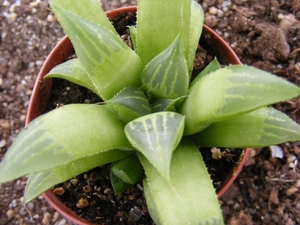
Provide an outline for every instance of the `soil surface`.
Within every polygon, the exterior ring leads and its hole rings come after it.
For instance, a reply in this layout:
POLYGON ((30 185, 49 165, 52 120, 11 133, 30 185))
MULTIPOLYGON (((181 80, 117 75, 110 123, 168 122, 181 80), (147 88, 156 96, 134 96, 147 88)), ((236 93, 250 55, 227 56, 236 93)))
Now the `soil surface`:
MULTIPOLYGON (((53 47, 64 34, 50 10, 46 1, 34 0, 0 0, 0 24, 1 22, 0 39, 0 161, 13 140, 24 125, 26 111, 34 82, 40 68, 47 55, 53 47)), ((243 63, 257 67, 285 78, 300 86, 300 2, 296 0, 205 0, 199 0, 205 10, 206 16, 205 23, 217 31, 229 43, 239 56, 243 63)), ((226 224, 243 224, 247 225, 256 224, 300 224, 300 167, 298 163, 300 156, 300 142, 280 144, 279 150, 261 149, 253 149, 244 169, 227 193, 220 199, 226 224)), ((34 200, 27 205, 28 212, 22 205, 22 199, 26 178, 23 178, 0 186, 0 224, 31 224, 58 225, 71 224, 49 207, 42 196, 34 200)), ((288 114, 291 118, 300 123, 299 113, 300 98, 278 104, 274 107, 288 114)), ((102 0, 102 5, 105 10, 127 5, 135 5, 136 1, 128 0, 102 0)))

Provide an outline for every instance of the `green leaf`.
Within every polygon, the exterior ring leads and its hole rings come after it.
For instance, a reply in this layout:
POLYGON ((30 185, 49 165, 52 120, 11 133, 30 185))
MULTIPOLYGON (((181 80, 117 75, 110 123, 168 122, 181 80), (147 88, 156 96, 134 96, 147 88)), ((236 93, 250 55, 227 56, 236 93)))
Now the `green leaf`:
POLYGON ((194 56, 202 30, 204 18, 203 12, 200 6, 195 1, 181 0, 177 0, 175 5, 173 0, 163 0, 165 1, 157 0, 138 0, 137 25, 137 52, 146 66, 152 59, 168 47, 181 32, 182 36, 185 59, 187 60, 188 70, 190 72, 192 71, 194 56))
POLYGON ((199 151, 195 145, 189 142, 181 142, 173 154, 170 171, 170 179, 166 180, 146 158, 140 154, 138 155, 146 173, 146 178, 144 181, 144 191, 147 204, 150 214, 156 224, 170 224, 174 225, 191 224, 223 224, 222 212, 211 180, 199 151))
POLYGON ((221 69, 201 79, 191 88, 190 93, 183 105, 180 111, 186 118, 185 134, 187 135, 197 133, 209 126, 211 123, 232 118, 242 114, 256 109, 265 106, 288 99, 298 96, 300 93, 300 88, 295 85, 276 76, 261 70, 252 67, 239 65, 233 65, 221 69))
MULTIPOLYGON (((188 46, 184 46, 186 54, 188 55, 187 59, 187 63, 189 70, 189 74, 191 75, 194 65, 194 60, 196 51, 198 46, 202 31, 204 22, 204 13, 202 8, 196 1, 192 0, 191 1, 191 18, 189 22, 188 20, 189 28, 189 34, 186 34, 185 39, 190 42, 188 42, 188 46)), ((184 22, 187 23, 187 21, 184 22)))
POLYGON ((210 74, 211 73, 216 71, 222 68, 221 67, 221 66, 218 61, 216 57, 215 56, 214 60, 209 63, 195 78, 190 84, 190 85, 189 89, 190 88, 199 80, 203 77, 210 74))
POLYGON ((31 174, 28 179, 25 191, 24 198, 24 204, 26 204, 33 199, 39 195, 55 185, 65 181, 77 175, 85 172, 98 166, 104 165, 111 162, 118 160, 132 153, 128 151, 114 150, 108 150, 108 151, 76 160, 65 165, 40 172, 31 174))
POLYGON ((113 112, 108 107, 101 105, 72 104, 59 108, 41 116, 31 122, 18 136, 6 154, 3 160, 0 164, 0 183, 6 182, 15 179, 24 175, 50 169, 59 166, 65 165, 75 160, 98 154, 112 149, 129 150, 134 150, 126 137, 124 131, 124 125, 113 112))
POLYGON ((183 96, 175 99, 167 99, 161 98, 156 100, 153 104, 152 108, 153 112, 169 111, 176 112, 177 112, 177 108, 187 96, 183 96))
POLYGON ((132 184, 127 183, 117 176, 110 170, 110 178, 111 184, 115 194, 119 194, 126 191, 127 190, 133 186, 132 184))
MULTIPOLYGON (((141 60, 133 50, 127 46, 115 32, 100 23, 96 23, 92 20, 86 17, 85 11, 81 14, 80 10, 76 11, 65 8, 61 1, 55 1, 55 4, 52 4, 52 8, 59 21, 71 40, 75 49, 76 54, 95 86, 97 86, 101 94, 102 99, 107 100, 111 98, 125 87, 130 86, 140 86, 140 75, 143 66, 141 60)), ((91 7, 91 3, 95 8, 94 1, 85 1, 85 6, 91 7)), ((98 6, 99 10, 100 16, 104 13, 99 4, 98 6)))
POLYGON ((55 13, 61 9, 66 9, 71 13, 75 15, 91 22, 95 24, 101 24, 101 26, 113 33, 117 34, 114 28, 104 12, 97 1, 93 0, 81 0, 81 4, 74 4, 74 0, 48 0, 49 3, 52 9, 55 13), (84 3, 84 8, 83 6, 84 3))
POLYGON ((173 150, 174 150, 180 141, 182 136, 184 125, 184 117, 178 113, 170 112, 161 112, 144 116, 132 121, 125 126, 125 132, 127 137, 131 144, 147 158, 166 179, 168 179, 171 159, 173 150))
POLYGON ((272 108, 261 108, 251 112, 235 117, 232 119, 214 123, 200 133, 193 135, 193 138, 198 145, 205 146, 231 147, 235 148, 258 147, 263 147, 291 141, 300 141, 300 125, 292 120, 284 114, 272 108))
POLYGON ((90 76, 85 70, 78 58, 72 59, 58 65, 51 70, 45 77, 45 79, 52 78, 58 78, 65 79, 71 82, 89 89, 99 96, 101 96, 100 90, 98 88, 92 80, 90 76))
POLYGON ((135 49, 137 48, 136 38, 137 34, 137 30, 136 26, 129 26, 130 35, 134 50, 135 49))
POLYGON ((131 155, 127 157, 112 163, 111 168, 111 172, 110 174, 112 186, 116 194, 126 191, 128 188, 128 186, 132 186, 132 185, 137 183, 140 180, 143 173, 143 168, 136 155, 131 155))
POLYGON ((182 43, 181 36, 178 36, 167 49, 166 49, 152 60, 149 63, 144 69, 141 75, 142 82, 147 91, 150 96, 154 96, 160 98, 167 98, 172 99, 180 97, 186 95, 188 91, 189 79, 188 69, 186 63, 183 53, 183 48, 182 43))
POLYGON ((120 118, 124 123, 127 123, 137 118, 151 113, 151 107, 146 96, 145 95, 143 91, 136 87, 127 87, 125 88, 121 91, 114 97, 105 103, 109 105, 113 105, 114 109, 120 118))

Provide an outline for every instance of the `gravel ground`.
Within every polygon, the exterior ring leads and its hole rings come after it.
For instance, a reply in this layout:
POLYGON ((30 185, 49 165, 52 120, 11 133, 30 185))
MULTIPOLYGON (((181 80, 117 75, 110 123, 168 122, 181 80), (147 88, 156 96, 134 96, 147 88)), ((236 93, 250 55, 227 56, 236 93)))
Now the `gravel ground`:
MULTIPOLYGON (((0 96, 0 161, 9 146, 24 124, 26 111, 34 82, 40 68, 47 55, 53 47, 64 35, 62 30, 53 16, 46 1, 34 0, 0 0, 0 96)), ((206 24, 215 29, 227 40, 240 57, 243 63, 255 66, 274 73, 300 85, 300 0, 227 0, 199 0, 206 13, 206 24)), ((281 146, 283 158, 274 158, 267 149, 253 149, 245 168, 231 188, 221 200, 222 207, 227 224, 286 224, 291 225, 300 223, 300 177, 298 160, 300 159, 300 143, 287 143, 281 146)), ((0 224, 25 225, 25 224, 66 225, 70 224, 49 206, 41 196, 28 204, 26 210, 22 204, 22 199, 26 178, 0 185, 0 224)), ((295 120, 300 122, 299 115, 300 98, 283 103, 275 106, 284 111, 295 120)), ((106 10, 123 6, 137 4, 132 0, 101 0, 102 6, 106 10)))

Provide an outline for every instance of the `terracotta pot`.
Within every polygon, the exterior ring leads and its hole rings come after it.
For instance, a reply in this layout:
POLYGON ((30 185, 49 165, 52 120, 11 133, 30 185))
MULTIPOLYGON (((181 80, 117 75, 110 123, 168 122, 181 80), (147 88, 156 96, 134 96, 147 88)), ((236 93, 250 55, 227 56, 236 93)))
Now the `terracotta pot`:
MULTIPOLYGON (((43 114, 46 108, 50 94, 52 85, 51 79, 45 82, 43 78, 52 68, 66 60, 70 55, 74 54, 74 49, 69 39, 66 35, 55 47, 51 52, 44 63, 38 75, 29 104, 26 120, 26 125, 31 121, 40 115, 43 114)), ((209 44, 217 54, 217 58, 224 64, 241 64, 240 60, 230 47, 221 37, 208 27, 204 26, 201 39, 209 44)), ((54 208, 63 216, 70 221, 76 224, 83 224, 87 225, 92 223, 88 222, 77 215, 62 203, 51 190, 49 190, 43 194, 48 203, 54 208)), ((240 157, 240 160, 236 163, 235 167, 224 184, 217 193, 218 197, 222 196, 234 181, 237 176, 240 172, 249 153, 249 149, 244 149, 240 157)), ((135 12, 137 8, 135 6, 131 6, 106 12, 108 17, 113 18, 117 16, 118 14, 126 12, 135 12)))

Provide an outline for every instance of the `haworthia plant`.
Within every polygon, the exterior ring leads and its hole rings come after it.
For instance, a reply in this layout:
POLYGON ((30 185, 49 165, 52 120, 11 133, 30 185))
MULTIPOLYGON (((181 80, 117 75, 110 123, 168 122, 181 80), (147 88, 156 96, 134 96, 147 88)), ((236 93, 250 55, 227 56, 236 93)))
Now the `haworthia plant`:
POLYGON ((245 148, 248 146, 257 147, 263 147, 281 143, 286 141, 287 139, 291 141, 298 141, 300 134, 300 126, 297 124, 284 114, 272 108, 261 108, 251 112, 238 116, 237 116, 232 119, 222 121, 211 124, 208 128, 201 132, 194 135, 193 137, 196 143, 202 146, 211 146, 213 145, 226 147, 245 148))
POLYGON ((132 121, 126 125, 125 130, 126 135, 131 144, 139 151, 143 153, 148 160, 152 163, 165 179, 169 179, 169 171, 172 154, 173 150, 176 148, 180 141, 183 133, 184 123, 184 117, 178 113, 170 112, 160 112, 138 118, 138 119, 132 121))
POLYGON ((29 173, 29 177, 24 199, 25 203, 57 184, 95 167, 110 163, 110 174, 112 186, 116 194, 137 183, 145 171, 144 192, 150 214, 156 224, 172 225, 177 224, 223 224, 222 214, 213 186, 198 148, 202 146, 215 147, 261 147, 291 141, 300 141, 300 126, 282 113, 266 106, 274 103, 296 97, 300 94, 300 88, 280 78, 250 66, 234 65, 222 68, 216 58, 195 78, 191 77, 194 58, 203 26, 204 15, 200 5, 191 0, 138 0, 137 25, 129 24, 133 49, 127 46, 119 36, 96 0, 81 0, 80 4, 74 4, 74 0, 49 0, 50 5, 73 45, 76 52, 76 58, 67 61, 51 70, 45 78, 62 78, 88 88, 104 100, 98 104, 73 104, 52 111, 32 121, 18 136, 0 164, 0 183, 7 182, 29 173))
POLYGON ((218 70, 204 77, 192 86, 188 97, 182 107, 180 112, 186 116, 186 121, 185 134, 188 135, 200 132, 214 122, 230 119, 239 115, 276 102, 295 97, 295 96, 300 95, 300 89, 291 83, 268 73, 255 68, 241 65, 233 65, 218 70))
POLYGON ((124 132, 124 125, 108 106, 73 104, 52 111, 39 117, 31 122, 19 135, 17 139, 13 144, 0 165, 0 183, 6 182, 12 179, 28 174, 42 171, 65 165, 77 160, 81 159, 104 152, 115 149, 128 150, 133 150, 133 148, 127 139, 124 132))
POLYGON ((149 211, 156 224, 170 224, 174 225, 191 224, 223 224, 222 217, 219 208, 214 205, 218 205, 210 177, 207 171, 201 155, 198 149, 194 144, 184 140, 175 150, 172 159, 170 171, 170 179, 167 180, 159 174, 154 166, 142 155, 138 155, 144 167, 147 178, 144 181, 145 195, 149 211), (199 187, 206 187, 205 190, 199 189, 199 187))
MULTIPOLYGON (((97 17, 98 19, 91 18, 90 11, 82 10, 79 9, 79 4, 75 7, 71 6, 67 1, 62 1, 63 3, 56 1, 50 1, 52 9, 60 22, 66 33, 72 33, 77 35, 69 35, 74 47, 79 60, 84 67, 87 74, 86 79, 97 89, 97 93, 102 99, 107 100, 111 98, 125 87, 133 85, 139 85, 140 81, 139 76, 142 69, 142 63, 140 59, 118 36, 112 25, 111 25, 102 9, 95 5, 95 1, 88 2, 84 5, 90 4, 89 8, 95 7, 91 12, 95 13, 93 17, 97 17), (107 79, 109 76, 109 83, 107 79)), ((65 73, 58 71, 59 72, 61 78, 65 73)), ((68 79, 67 75, 64 79, 68 79)))
POLYGON ((65 181, 77 175, 85 172, 98 166, 104 165, 108 163, 113 162, 134 153, 129 151, 125 152, 120 150, 111 150, 103 152, 98 154, 79 159, 71 162, 65 165, 61 166, 35 173, 30 174, 25 191, 24 198, 24 205, 36 197, 41 193, 48 190, 55 183, 57 184, 65 181))

